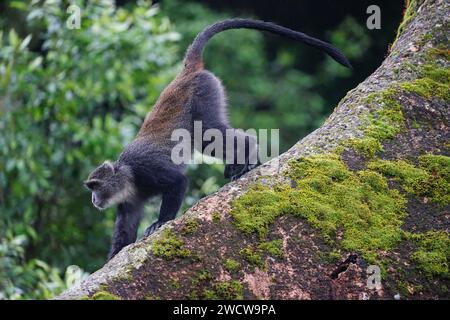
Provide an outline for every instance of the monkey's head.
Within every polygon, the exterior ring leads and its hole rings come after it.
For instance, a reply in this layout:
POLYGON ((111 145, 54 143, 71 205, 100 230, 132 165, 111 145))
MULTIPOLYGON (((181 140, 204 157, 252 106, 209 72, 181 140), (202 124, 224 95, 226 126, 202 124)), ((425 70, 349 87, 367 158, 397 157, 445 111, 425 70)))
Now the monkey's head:
POLYGON ((102 165, 98 166, 93 172, 91 172, 84 184, 92 193, 92 203, 97 209, 102 210, 106 209, 114 205, 122 203, 128 200, 134 196, 134 185, 132 175, 128 166, 118 166, 106 160, 102 165))

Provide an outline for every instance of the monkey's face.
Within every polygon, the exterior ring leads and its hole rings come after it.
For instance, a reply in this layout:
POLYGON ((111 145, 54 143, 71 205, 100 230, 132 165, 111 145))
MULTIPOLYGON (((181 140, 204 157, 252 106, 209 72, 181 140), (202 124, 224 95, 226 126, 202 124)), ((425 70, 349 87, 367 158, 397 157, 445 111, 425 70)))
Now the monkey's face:
POLYGON ((128 172, 124 172, 123 168, 116 168, 110 161, 105 161, 104 163, 95 169, 84 183, 87 188, 92 192, 92 203, 97 209, 102 210, 106 209, 114 205, 127 201, 133 195, 134 191, 129 176, 128 172))

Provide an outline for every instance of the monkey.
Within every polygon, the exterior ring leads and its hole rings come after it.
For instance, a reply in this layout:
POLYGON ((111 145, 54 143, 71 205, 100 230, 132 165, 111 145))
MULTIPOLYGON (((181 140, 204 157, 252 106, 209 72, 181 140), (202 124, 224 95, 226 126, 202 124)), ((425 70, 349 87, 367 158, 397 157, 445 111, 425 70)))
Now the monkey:
MULTIPOLYGON (((198 34, 186 52, 182 69, 172 82, 163 90, 152 109, 146 116, 134 140, 126 146, 115 162, 106 161, 89 174, 84 184, 92 193, 92 203, 97 209, 102 210, 117 205, 117 211, 111 247, 107 260, 115 256, 123 247, 136 241, 137 231, 145 203, 152 196, 163 195, 158 219, 144 231, 145 238, 153 233, 165 223, 175 218, 184 198, 188 183, 185 173, 185 165, 173 163, 170 152, 177 142, 171 140, 171 133, 177 129, 185 129, 192 133, 194 121, 202 121, 203 131, 210 129, 217 129, 228 139, 242 138, 242 132, 231 137, 227 130, 232 130, 227 117, 227 106, 224 88, 219 78, 204 68, 202 56, 205 45, 214 35, 229 29, 253 29, 271 32, 306 44, 323 51, 340 64, 350 68, 350 63, 340 51, 330 44, 302 33, 270 22, 248 19, 227 19, 208 26, 198 34)), ((224 177, 233 180, 238 179, 258 164, 248 162, 248 155, 256 152, 257 146, 249 135, 244 135, 244 143, 245 163, 241 164, 233 162, 225 164, 224 177)), ((201 153, 207 145, 202 141, 199 148, 201 153)), ((224 141, 223 157, 228 156, 224 141)))

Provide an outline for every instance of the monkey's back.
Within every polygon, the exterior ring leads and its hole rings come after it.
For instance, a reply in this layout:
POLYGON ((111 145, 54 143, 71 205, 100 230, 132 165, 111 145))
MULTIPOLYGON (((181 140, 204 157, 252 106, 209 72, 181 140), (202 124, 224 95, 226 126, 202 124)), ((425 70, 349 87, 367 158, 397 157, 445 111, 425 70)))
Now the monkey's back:
POLYGON ((196 78, 199 72, 186 72, 184 69, 162 92, 151 112, 148 113, 138 133, 137 137, 151 136, 155 140, 164 140, 169 139, 174 129, 182 129, 191 130, 192 119, 190 105, 195 89, 196 78))
POLYGON ((147 116, 137 136, 137 139, 145 139, 150 144, 160 145, 164 149, 169 152, 180 142, 171 140, 174 130, 181 129, 187 130, 190 134, 192 147, 198 148, 203 145, 202 137, 205 130, 212 129, 218 129, 225 135, 225 130, 229 127, 226 109, 226 98, 225 91, 220 80, 209 71, 201 69, 194 70, 190 69, 185 69, 164 89, 151 112, 147 116), (194 133, 194 121, 201 121, 202 131, 200 135, 194 133), (194 143, 194 139, 201 140, 194 143))

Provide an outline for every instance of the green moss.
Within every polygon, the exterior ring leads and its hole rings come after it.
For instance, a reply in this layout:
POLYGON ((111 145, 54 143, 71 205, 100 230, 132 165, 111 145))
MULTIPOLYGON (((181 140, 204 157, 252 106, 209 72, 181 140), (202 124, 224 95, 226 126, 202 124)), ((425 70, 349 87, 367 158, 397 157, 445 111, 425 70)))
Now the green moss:
POLYGON ((443 58, 446 60, 450 60, 450 50, 447 48, 432 48, 427 51, 427 55, 430 61, 432 61, 436 58, 443 58))
POLYGON ((197 231, 199 224, 197 220, 193 218, 186 220, 181 230, 181 232, 183 235, 187 235, 195 233, 197 231))
POLYGON ((209 286, 209 284, 212 278, 210 273, 207 269, 203 269, 196 272, 192 278, 191 283, 191 290, 187 296, 190 300, 198 300, 202 295, 203 290, 201 288, 205 286, 209 286))
POLYGON ((417 264, 418 268, 430 276, 437 276, 450 277, 449 269, 450 249, 450 240, 449 233, 444 231, 429 231, 421 234, 410 234, 408 238, 417 244, 417 250, 411 256, 411 260, 417 264))
POLYGON ((241 249, 239 253, 243 258, 245 260, 250 264, 254 266, 263 267, 265 266, 262 255, 261 250, 256 249, 252 246, 248 246, 248 247, 241 249))
POLYGON ((261 268, 265 268, 264 255, 267 254, 280 258, 282 258, 284 254, 283 255, 282 240, 277 238, 276 240, 266 241, 261 242, 255 246, 256 245, 250 245, 240 250, 240 254, 243 258, 245 260, 250 264, 261 268))
POLYGON ((190 250, 183 248, 184 242, 176 236, 174 232, 170 230, 166 229, 159 239, 155 240, 152 247, 152 251, 155 256, 161 257, 167 260, 172 260, 175 258, 185 258, 190 256, 191 254, 190 250))
POLYGON ((441 155, 434 155, 428 154, 419 157, 419 161, 420 167, 427 171, 430 178, 427 182, 425 186, 422 186, 422 191, 425 195, 429 197, 432 202, 435 202, 443 206, 450 204, 450 157, 445 156, 441 155))
POLYGON ((421 44, 422 44, 426 42, 430 42, 429 41, 433 40, 433 35, 431 33, 428 33, 424 34, 421 38, 421 44))
POLYGON ((407 299, 416 295, 424 290, 424 288, 422 285, 408 282, 407 280, 401 279, 396 282, 396 291, 400 293, 401 299, 407 299))
POLYGON ((448 86, 439 83, 428 78, 418 79, 413 81, 400 84, 400 86, 403 90, 417 94, 423 97, 428 99, 435 98, 440 98, 446 101, 450 100, 450 92, 448 86))
POLYGON ((379 140, 392 139, 398 134, 403 126, 404 118, 400 105, 396 97, 398 96, 398 89, 390 88, 379 92, 370 94, 367 99, 367 103, 375 106, 376 108, 375 113, 370 118, 370 123, 364 131, 366 137, 371 137, 379 140))
POLYGON ((388 189, 388 185, 386 180, 382 175, 377 172, 372 171, 368 170, 362 170, 364 171, 359 171, 358 174, 360 181, 368 185, 376 192, 386 192, 388 189))
POLYGON ((145 296, 144 299, 145 300, 161 300, 161 298, 159 296, 151 294, 149 294, 145 296))
POLYGON ((282 241, 281 239, 278 239, 274 240, 260 243, 258 246, 259 249, 268 252, 270 255, 282 258, 284 254, 283 253, 282 241))
POLYGON ((420 188, 423 182, 429 179, 427 172, 419 168, 417 168, 411 164, 403 160, 387 161, 389 160, 376 160, 368 163, 368 168, 375 171, 379 172, 401 183, 405 191, 409 193, 413 193, 420 188))
POLYGON ((171 288, 176 289, 180 289, 181 287, 181 285, 178 279, 170 279, 169 284, 171 288))
POLYGON ((404 125, 404 118, 401 107, 396 98, 398 94, 398 90, 390 88, 376 93, 370 94, 367 98, 366 103, 374 109, 374 113, 369 115, 367 121, 363 123, 362 127, 364 136, 362 138, 352 139, 345 143, 347 145, 359 151, 364 155, 370 157, 375 156, 376 152, 383 151, 381 141, 384 140, 393 138, 400 132, 404 125))
POLYGON ((229 258, 224 261, 224 266, 225 270, 226 270, 231 273, 236 273, 240 268, 240 263, 237 261, 231 258, 229 258))
POLYGON ((215 283, 211 289, 204 289, 204 298, 210 300, 243 300, 243 286, 240 282, 235 280, 226 281, 215 283))
POLYGON ((405 161, 401 160, 394 161, 380 160, 373 161, 368 164, 368 168, 381 173, 391 178, 400 183, 403 189, 407 192, 420 197, 426 197, 432 202, 437 203, 443 206, 450 204, 450 157, 439 155, 433 155, 427 154, 419 157, 419 166, 417 167, 405 161))
POLYGON ((449 88, 450 84, 450 69, 442 67, 437 64, 435 62, 426 64, 419 68, 418 75, 418 79, 410 82, 404 82, 399 85, 401 89, 408 92, 412 92, 421 96, 427 99, 435 98, 440 99, 446 101, 450 101, 450 92, 449 88))
POLYGON ((406 27, 408 25, 415 15, 418 4, 419 0, 407 0, 405 10, 403 15, 403 19, 397 31, 397 34, 393 44, 392 43, 392 47, 394 47, 398 39, 406 27))
POLYGON ((289 190, 288 187, 278 185, 271 189, 260 184, 251 187, 251 188, 248 192, 232 203, 233 208, 230 213, 234 219, 234 223, 237 228, 247 234, 254 233, 258 233, 262 238, 268 233, 268 226, 274 222, 277 217, 283 214, 282 209, 280 205, 288 201, 288 192, 283 192, 289 190))
POLYGON ((370 157, 374 157, 376 153, 376 152, 383 151, 383 149, 382 145, 379 140, 376 139, 371 137, 364 137, 366 138, 357 139, 353 139, 348 142, 348 145, 359 151, 364 155, 370 157))
POLYGON ((319 259, 324 262, 330 264, 334 264, 338 262, 342 259, 342 255, 339 251, 335 250, 331 250, 333 251, 325 253, 323 252, 319 252, 318 257, 319 255, 319 259))
POLYGON ((110 279, 114 282, 128 282, 128 283, 132 282, 134 278, 133 275, 134 268, 131 264, 127 266, 125 270, 114 276, 110 279))
POLYGON ((94 300, 123 300, 118 296, 113 294, 106 291, 98 291, 89 299, 94 300))
MULTIPOLYGON (((278 185, 273 188, 261 185, 256 185, 233 203, 232 215, 237 228, 246 233, 256 233, 263 237, 268 234, 268 228, 280 215, 289 214, 306 219, 313 226, 320 230, 325 240, 331 243, 335 241, 337 230, 341 231, 343 235, 340 245, 346 250, 360 252, 368 261, 375 261, 379 250, 387 250, 393 248, 401 239, 401 226, 405 212, 404 207, 405 199, 398 191, 388 189, 386 178, 375 172, 365 171, 359 174, 350 171, 337 155, 329 154, 297 160, 291 163, 288 176, 295 181, 296 187, 278 185)), ((262 265, 261 253, 256 249, 248 246, 240 252, 246 260, 255 265, 262 265)))
MULTIPOLYGON (((391 88, 368 95, 366 103, 375 110, 362 125, 363 137, 347 141, 345 145, 353 148, 368 157, 374 157, 377 152, 383 151, 382 141, 388 139, 393 139, 404 127, 404 118, 400 103, 396 97, 400 95, 400 90, 408 92, 412 92, 427 99, 435 98, 450 101, 450 69, 441 67, 435 63, 433 59, 429 59, 430 61, 419 67, 415 67, 405 62, 403 68, 407 68, 408 72, 412 72, 416 73, 417 79, 395 85, 391 88)), ((428 56, 437 54, 430 49, 426 54, 428 56)))
POLYGON ((445 68, 440 66, 435 63, 430 63, 425 65, 420 68, 420 76, 424 78, 428 78, 432 80, 441 84, 445 85, 450 83, 450 72, 449 68, 445 68))
POLYGON ((219 212, 215 211, 216 212, 213 212, 212 216, 212 220, 215 222, 219 222, 221 220, 221 216, 219 212))
POLYGON ((211 276, 208 270, 204 269, 206 270, 201 270, 197 272, 197 273, 193 278, 191 282, 192 286, 195 287, 199 285, 201 283, 207 281, 211 279, 211 276))

